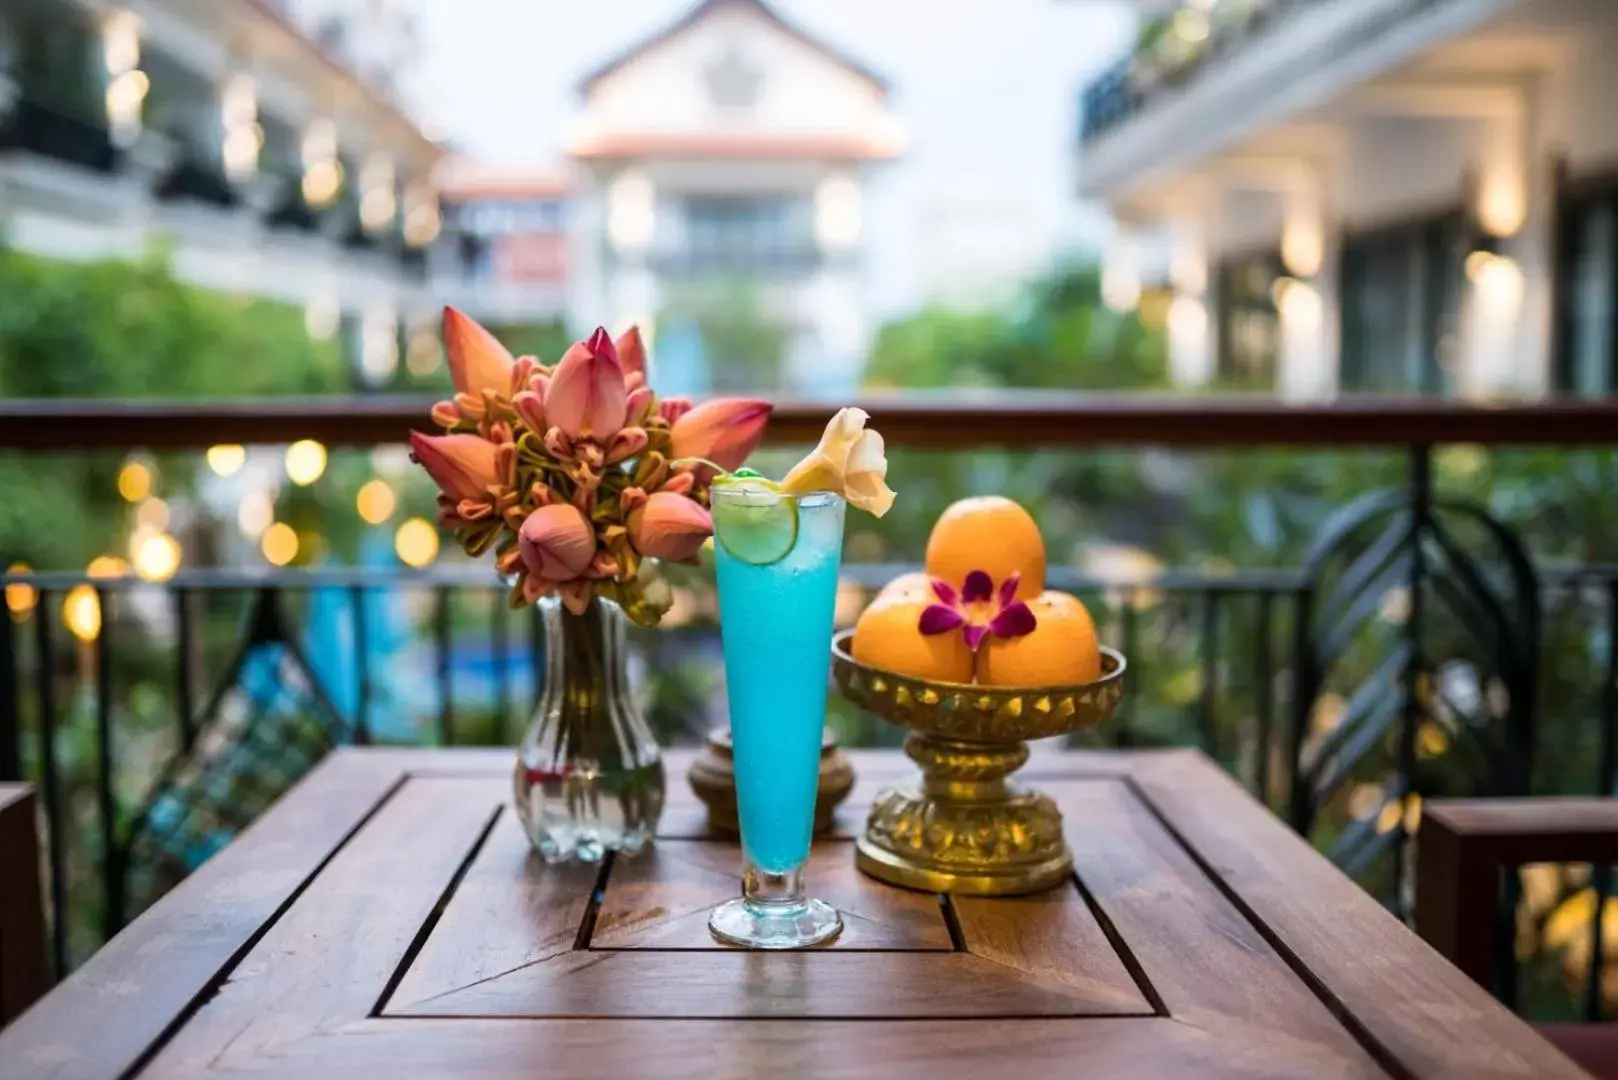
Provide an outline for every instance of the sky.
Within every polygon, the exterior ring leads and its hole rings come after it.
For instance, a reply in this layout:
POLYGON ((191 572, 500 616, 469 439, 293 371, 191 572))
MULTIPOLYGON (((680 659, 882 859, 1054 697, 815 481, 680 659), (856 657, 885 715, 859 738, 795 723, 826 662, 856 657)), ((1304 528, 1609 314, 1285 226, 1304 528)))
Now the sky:
MULTIPOLYGON (((882 73, 892 85, 891 105, 906 130, 909 150, 872 183, 866 216, 870 249, 883 263, 874 268, 878 305, 891 311, 914 305, 923 271, 914 252, 930 206, 959 202, 965 192, 1004 209, 1009 246, 1022 243, 1043 252, 1098 245, 1105 219, 1076 203, 1073 170, 1076 104, 1082 84, 1126 47, 1134 21, 1124 0, 769 0, 782 15, 882 73)), ((697 0, 405 0, 418 19, 423 55, 410 94, 417 112, 434 135, 446 135, 472 157, 491 164, 542 167, 559 163, 562 132, 577 106, 576 82, 583 73, 682 16, 697 0)))

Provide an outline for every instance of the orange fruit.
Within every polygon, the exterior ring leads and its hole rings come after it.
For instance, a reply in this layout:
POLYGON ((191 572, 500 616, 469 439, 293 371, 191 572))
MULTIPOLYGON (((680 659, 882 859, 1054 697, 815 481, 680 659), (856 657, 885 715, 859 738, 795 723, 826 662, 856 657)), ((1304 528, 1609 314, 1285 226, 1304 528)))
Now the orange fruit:
POLYGON ((856 625, 851 651, 855 659, 874 668, 919 678, 962 683, 971 683, 974 657, 959 630, 927 636, 919 631, 920 616, 931 600, 896 597, 874 602, 864 612, 856 625))
POLYGON ((977 496, 955 502, 940 515, 932 530, 927 545, 925 562, 926 572, 960 590, 967 575, 974 570, 985 570, 997 586, 1014 572, 1021 575, 1017 595, 1025 600, 1038 596, 1044 588, 1046 560, 1043 541, 1034 518, 1022 506, 1003 496, 977 496))
POLYGON ((899 598, 912 599, 924 598, 930 601, 934 598, 930 577, 924 572, 917 571, 903 574, 893 579, 881 588, 873 602, 899 598))
POLYGON ((978 653, 976 669, 978 682, 985 685, 1019 687, 1071 685, 1095 682, 1100 676, 1100 651, 1093 619, 1084 604, 1073 596, 1055 591, 1046 591, 1027 602, 1035 617, 1036 627, 1031 633, 1017 638, 1002 639, 991 637, 985 640, 978 653))

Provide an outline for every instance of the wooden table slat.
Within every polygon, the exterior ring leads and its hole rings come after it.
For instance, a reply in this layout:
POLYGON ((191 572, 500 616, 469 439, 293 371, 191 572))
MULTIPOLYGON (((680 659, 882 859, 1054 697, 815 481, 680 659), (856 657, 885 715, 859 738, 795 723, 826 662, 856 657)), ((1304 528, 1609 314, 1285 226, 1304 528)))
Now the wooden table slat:
POLYGON ((188 1077, 235 1060, 250 1060, 334 1023, 368 1015, 458 869, 489 826, 499 798, 486 780, 419 779, 406 782, 383 812, 364 826, 271 928, 220 989, 160 1053, 142 1076, 143 1080, 188 1077))
MULTIPOLYGON (((446 906, 435 929, 391 996, 390 1005, 397 1006, 420 1002, 572 950, 599 874, 598 865, 577 863, 547 865, 536 855, 520 822, 509 807, 502 812, 483 847, 446 906)), ((489 811, 500 807, 490 792, 489 811)))
POLYGON ((1207 760, 1188 752, 1148 764, 1132 775, 1136 785, 1276 942, 1297 959, 1345 1014, 1391 1056, 1402 1075, 1432 1080, 1482 1080, 1513 1077, 1560 1078, 1584 1077, 1584 1072, 1427 945, 1207 760))
POLYGON ((1121 782, 1069 785, 1061 804, 1078 877, 1117 930, 1159 998, 1174 1018, 1218 1030, 1259 1032, 1300 1063, 1300 1075, 1383 1076, 1382 1071, 1240 913, 1217 890, 1185 852, 1121 782))
POLYGON ((91 1080, 121 1076, 230 965, 233 955, 243 948, 402 779, 387 760, 349 751, 333 754, 251 828, 110 941, 92 959, 10 1026, 0 1031, 0 1080, 91 1080), (85 1018, 94 1018, 93 1037, 87 1037, 85 1018))

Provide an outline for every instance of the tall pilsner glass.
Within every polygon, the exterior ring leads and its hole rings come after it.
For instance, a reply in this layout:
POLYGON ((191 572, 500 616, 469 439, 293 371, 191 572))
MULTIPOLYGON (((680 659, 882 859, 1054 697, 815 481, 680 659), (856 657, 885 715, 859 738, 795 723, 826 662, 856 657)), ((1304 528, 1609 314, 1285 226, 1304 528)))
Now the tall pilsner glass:
POLYGON ((743 895, 716 908, 709 919, 712 934, 728 942, 763 949, 799 948, 830 940, 843 929, 835 908, 806 896, 804 873, 810 850, 829 677, 830 645, 842 542, 845 502, 829 492, 798 496, 731 490, 717 484, 712 490, 718 593, 744 865, 743 895))

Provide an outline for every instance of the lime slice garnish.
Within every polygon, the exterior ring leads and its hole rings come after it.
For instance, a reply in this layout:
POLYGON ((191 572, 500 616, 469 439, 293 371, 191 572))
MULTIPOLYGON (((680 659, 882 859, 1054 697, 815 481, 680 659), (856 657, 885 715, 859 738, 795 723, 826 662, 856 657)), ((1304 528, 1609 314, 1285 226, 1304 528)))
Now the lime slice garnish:
POLYGON ((798 514, 795 500, 780 494, 773 482, 760 477, 733 477, 715 481, 715 497, 711 499, 716 539, 733 557, 754 565, 766 565, 784 558, 795 545, 798 532, 798 514))

